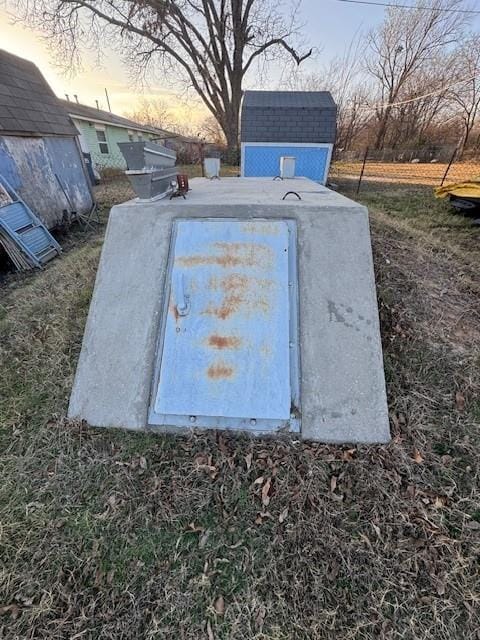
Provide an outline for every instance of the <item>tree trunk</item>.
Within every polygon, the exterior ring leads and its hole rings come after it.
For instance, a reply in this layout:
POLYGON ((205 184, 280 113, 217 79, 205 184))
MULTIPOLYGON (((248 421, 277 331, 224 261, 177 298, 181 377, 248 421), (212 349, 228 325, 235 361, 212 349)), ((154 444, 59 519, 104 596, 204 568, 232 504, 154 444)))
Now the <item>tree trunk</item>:
POLYGON ((236 104, 231 105, 230 113, 226 116, 224 124, 221 125, 226 139, 227 147, 226 162, 231 165, 236 166, 240 165, 239 140, 239 119, 240 103, 236 104))
POLYGON ((469 140, 472 127, 469 123, 466 123, 465 126, 464 134, 462 140, 462 142, 458 150, 458 153, 457 157, 460 161, 462 159, 468 142, 469 140))
POLYGON ((386 135, 390 112, 390 108, 387 108, 384 112, 379 120, 376 138, 374 144, 374 149, 379 150, 384 147, 385 137, 386 135))

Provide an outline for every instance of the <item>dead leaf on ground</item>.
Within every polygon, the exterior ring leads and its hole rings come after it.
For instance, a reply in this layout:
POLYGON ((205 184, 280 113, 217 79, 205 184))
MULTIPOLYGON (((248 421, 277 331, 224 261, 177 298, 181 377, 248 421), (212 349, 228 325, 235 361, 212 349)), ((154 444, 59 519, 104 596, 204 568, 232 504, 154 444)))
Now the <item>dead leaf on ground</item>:
POLYGON ((436 585, 436 589, 439 596, 443 596, 445 593, 445 585, 444 581, 440 580, 437 580, 436 585))
POLYGON ((254 454, 250 453, 246 455, 244 459, 245 461, 247 471, 248 470, 250 470, 252 462, 253 455, 254 454))
POLYGON ((424 459, 421 454, 417 449, 414 449, 413 456, 413 460, 418 464, 419 464, 423 463, 424 459))
POLYGON ((271 478, 268 478, 264 484, 262 488, 262 503, 264 506, 268 506, 270 502, 270 497, 269 493, 271 488, 271 478))
POLYGON ((455 403, 456 407, 459 412, 463 412, 465 408, 465 398, 462 392, 461 391, 457 391, 455 395, 455 403))
POLYGON ((281 523, 281 524, 287 519, 289 510, 289 508, 288 506, 280 513, 279 518, 279 523, 281 523))
POLYGON ((472 530, 480 530, 480 522, 473 520, 468 522, 467 522, 465 526, 469 529, 472 530))
POLYGON ((225 611, 225 604, 224 599, 222 595, 220 595, 216 600, 214 604, 214 608, 217 615, 222 616, 224 615, 225 611))
POLYGON ((261 606, 260 606, 257 613, 255 617, 255 623, 256 627, 260 630, 263 628, 264 622, 266 615, 266 609, 263 605, 261 606))
POLYGON ((214 640, 214 636, 210 621, 208 619, 207 624, 207 632, 208 640, 214 640))
POLYGON ((208 531, 207 529, 200 537, 199 539, 198 546, 202 550, 205 546, 208 540, 210 533, 209 529, 208 531))
POLYGON ((14 619, 16 619, 19 615, 21 611, 21 610, 19 606, 15 604, 12 604, 4 606, 0 606, 0 615, 4 615, 9 614, 14 619))
POLYGON ((255 520, 255 524, 259 525, 263 524, 264 519, 273 519, 273 517, 271 513, 267 511, 268 512, 262 512, 258 514, 255 520))
POLYGON ((264 480, 264 478, 263 476, 259 476, 253 483, 253 485, 262 484, 263 484, 264 480))
POLYGON ((337 477, 335 476, 331 476, 330 481, 330 491, 333 492, 334 492, 337 486, 337 477))

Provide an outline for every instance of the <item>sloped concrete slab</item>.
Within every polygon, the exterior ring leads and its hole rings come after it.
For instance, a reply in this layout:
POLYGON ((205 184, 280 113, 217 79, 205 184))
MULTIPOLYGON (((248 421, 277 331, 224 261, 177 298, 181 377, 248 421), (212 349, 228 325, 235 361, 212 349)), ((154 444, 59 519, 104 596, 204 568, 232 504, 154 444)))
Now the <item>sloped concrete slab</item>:
MULTIPOLYGON (((163 298, 172 225, 176 218, 261 218, 292 219, 296 221, 299 289, 301 431, 302 439, 338 443, 364 443, 387 442, 390 437, 375 286, 367 210, 360 205, 307 179, 283 180, 223 178, 215 181, 193 179, 188 199, 142 203, 131 202, 116 206, 111 211, 69 408, 69 417, 85 419, 91 425, 141 430, 148 428, 148 416, 162 311, 166 302, 163 298), (282 200, 287 191, 296 191, 301 198, 291 195, 282 200)), ((166 424, 159 429, 172 430, 166 424)))

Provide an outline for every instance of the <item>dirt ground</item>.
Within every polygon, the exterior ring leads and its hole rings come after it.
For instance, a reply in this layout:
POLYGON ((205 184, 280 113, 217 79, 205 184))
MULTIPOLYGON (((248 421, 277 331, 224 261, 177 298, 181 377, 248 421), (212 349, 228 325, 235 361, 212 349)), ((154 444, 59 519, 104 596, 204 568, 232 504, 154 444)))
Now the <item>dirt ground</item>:
MULTIPOLYGON (((371 447, 314 445, 296 440, 264 441, 216 433, 181 438, 96 429, 64 419, 102 243, 104 226, 86 234, 73 230, 65 240, 66 252, 40 273, 6 277, 0 291, 0 637, 7 640, 34 639, 317 640, 478 640, 480 627, 479 592, 480 514, 478 437, 480 421, 480 359, 479 232, 432 198, 430 192, 395 190, 359 195, 370 208, 372 235, 392 435, 391 444, 371 447)), ((121 189, 111 186, 103 192, 102 221, 121 189)))

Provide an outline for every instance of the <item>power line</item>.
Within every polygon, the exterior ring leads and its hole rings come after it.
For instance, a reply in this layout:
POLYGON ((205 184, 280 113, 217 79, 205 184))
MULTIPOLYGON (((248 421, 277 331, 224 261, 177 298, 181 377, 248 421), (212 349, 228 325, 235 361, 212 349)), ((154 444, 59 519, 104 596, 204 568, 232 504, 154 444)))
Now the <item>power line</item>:
POLYGON ((360 106, 359 109, 365 111, 374 111, 380 108, 390 108, 398 106, 402 106, 411 103, 437 95, 450 88, 458 84, 465 83, 472 81, 479 77, 480 77, 480 73, 471 77, 463 79, 459 79, 432 92, 419 96, 414 97, 406 100, 393 103, 379 103, 375 105, 365 105, 364 107, 360 106))
POLYGON ((337 0, 337 1, 346 3, 379 6, 398 8, 415 10, 434 11, 447 12, 471 14, 480 14, 480 10, 455 9, 451 8, 440 8, 429 6, 424 6, 406 5, 393 3, 381 2, 377 2, 370 0, 337 0))

